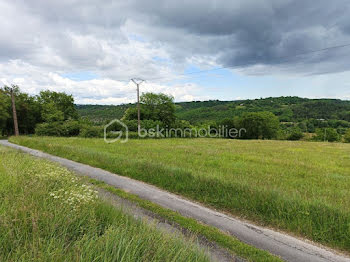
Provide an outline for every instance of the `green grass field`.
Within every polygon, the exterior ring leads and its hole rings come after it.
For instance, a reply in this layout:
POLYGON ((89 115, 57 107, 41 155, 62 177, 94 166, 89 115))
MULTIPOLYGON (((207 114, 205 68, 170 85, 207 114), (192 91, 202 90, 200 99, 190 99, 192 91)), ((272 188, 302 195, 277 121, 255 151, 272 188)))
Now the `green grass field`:
POLYGON ((121 211, 99 200, 95 191, 91 186, 85 184, 71 173, 65 169, 49 162, 35 158, 0 146, 0 261, 122 261, 209 261, 208 256, 193 243, 183 239, 176 235, 159 231, 155 226, 146 224, 127 215, 121 211))
POLYGON ((171 139, 149 140, 131 140, 127 143, 106 144, 102 139, 23 137, 9 139, 10 141, 104 169, 150 183, 236 215, 267 225, 286 230, 330 246, 350 251, 350 145, 338 143, 323 143, 272 141, 254 141, 211 139, 171 139))

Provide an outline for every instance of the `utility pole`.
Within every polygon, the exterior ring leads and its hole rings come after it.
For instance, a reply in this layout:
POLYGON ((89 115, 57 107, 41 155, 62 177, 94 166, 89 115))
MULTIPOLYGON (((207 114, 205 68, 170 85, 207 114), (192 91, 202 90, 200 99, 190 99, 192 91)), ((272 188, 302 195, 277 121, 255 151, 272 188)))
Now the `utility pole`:
POLYGON ((14 126, 15 136, 19 136, 18 124, 17 117, 15 101, 14 91, 13 90, 13 86, 11 89, 11 94, 12 106, 13 116, 14 126))
POLYGON ((139 85, 143 82, 145 81, 141 79, 131 79, 135 84, 137 88, 137 107, 138 123, 138 134, 140 134, 140 128, 141 130, 140 123, 140 109, 139 92, 139 85))

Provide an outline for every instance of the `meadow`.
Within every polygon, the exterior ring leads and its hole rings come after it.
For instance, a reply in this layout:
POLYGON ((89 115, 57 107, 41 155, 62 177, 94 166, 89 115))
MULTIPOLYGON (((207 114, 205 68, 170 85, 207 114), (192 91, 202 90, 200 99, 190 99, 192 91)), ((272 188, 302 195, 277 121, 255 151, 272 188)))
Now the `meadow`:
POLYGON ((266 225, 281 229, 342 250, 350 251, 350 145, 339 143, 322 143, 279 141, 211 139, 187 139, 131 140, 124 144, 119 143, 107 144, 101 139, 30 137, 14 137, 9 140, 15 143, 34 148, 56 155, 105 169, 118 174, 138 179, 203 203, 226 212, 266 225))
POLYGON ((126 214, 99 199, 97 193, 91 185, 86 184, 66 169, 47 161, 37 159, 14 150, 0 147, 0 261, 210 261, 208 255, 193 242, 182 238, 178 235, 159 231, 155 225, 149 225, 126 214))

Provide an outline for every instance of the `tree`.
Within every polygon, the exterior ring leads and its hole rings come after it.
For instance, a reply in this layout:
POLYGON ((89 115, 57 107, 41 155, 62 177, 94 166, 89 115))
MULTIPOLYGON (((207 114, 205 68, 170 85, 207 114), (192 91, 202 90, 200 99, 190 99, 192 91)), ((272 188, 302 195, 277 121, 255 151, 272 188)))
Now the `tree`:
POLYGON ((0 90, 0 130, 1 134, 0 135, 4 135, 5 133, 6 124, 8 120, 9 116, 9 112, 8 114, 9 108, 8 108, 9 106, 8 97, 3 93, 1 89, 0 90))
POLYGON ((348 129, 344 136, 344 140, 346 143, 350 143, 350 129, 348 129))
POLYGON ((318 128, 317 130, 316 128, 316 133, 315 140, 320 141, 324 141, 333 142, 341 140, 340 139, 340 135, 337 133, 336 129, 332 128, 318 128))
POLYGON ((301 140, 299 139, 303 138, 304 134, 303 133, 299 127, 295 127, 291 129, 289 135, 287 137, 288 140, 296 141, 297 140, 301 140))
POLYGON ((62 92, 56 92, 47 90, 45 91, 41 91, 37 98, 45 114, 46 119, 54 120, 56 118, 58 119, 55 121, 60 121, 63 113, 63 120, 78 119, 78 114, 74 104, 74 98, 70 95, 68 95, 62 92), (51 117, 47 114, 50 114, 49 110, 53 110, 52 112, 53 116, 51 117))
POLYGON ((277 117, 273 113, 269 112, 253 112, 251 113, 244 113, 240 119, 239 124, 240 128, 245 128, 247 133, 243 134, 243 138, 254 139, 271 139, 276 137, 279 129, 279 121, 277 117))
POLYGON ((16 109, 17 113, 18 125, 20 133, 25 134, 33 133, 35 128, 36 124, 41 121, 40 107, 35 97, 30 96, 27 94, 21 92, 18 86, 13 85, 12 87, 4 86, 0 91, 5 97, 5 103, 7 106, 7 113, 9 116, 6 122, 6 126, 3 132, 9 135, 14 133, 13 120, 11 100, 11 89, 13 88, 14 95, 16 100, 16 109))
POLYGON ((55 102, 50 102, 42 105, 42 118, 44 122, 60 122, 65 120, 64 112, 60 111, 54 103, 55 102))
MULTIPOLYGON (((176 119, 175 114, 175 107, 173 97, 160 93, 161 94, 149 93, 143 93, 140 98, 141 105, 140 110, 140 116, 141 120, 149 120, 160 121, 166 125, 171 126, 174 124, 176 119)), ((125 113, 123 119, 128 120, 132 120, 137 119, 137 109, 134 107, 130 107, 125 113)))
POLYGON ((78 114, 75 108, 73 97, 64 93, 60 93, 49 91, 43 91, 37 96, 31 96, 25 93, 21 92, 18 86, 13 85, 12 87, 5 86, 0 89, 0 130, 3 135, 10 135, 14 133, 13 119, 11 101, 11 90, 12 88, 16 99, 16 107, 19 130, 23 134, 31 134, 35 132, 36 125, 44 122, 48 122, 52 123, 57 121, 60 122, 72 119, 78 119, 78 114))

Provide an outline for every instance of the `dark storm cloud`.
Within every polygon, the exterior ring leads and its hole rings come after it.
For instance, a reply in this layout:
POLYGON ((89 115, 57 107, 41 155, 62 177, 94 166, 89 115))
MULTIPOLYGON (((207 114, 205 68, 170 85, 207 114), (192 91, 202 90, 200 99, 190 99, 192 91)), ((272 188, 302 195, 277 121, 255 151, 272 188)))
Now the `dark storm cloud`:
POLYGON ((52 66, 60 65, 64 67, 99 67, 104 70, 116 67, 110 53, 118 45, 128 43, 121 30, 125 26, 127 33, 140 35, 152 45, 156 45, 166 51, 175 63, 199 63, 204 66, 208 62, 214 62, 221 66, 239 66, 243 67, 256 65, 281 66, 293 72, 318 73, 343 71, 350 69, 350 61, 347 57, 350 47, 326 52, 289 58, 298 54, 335 45, 350 43, 350 2, 346 0, 325 1, 297 0, 247 0, 225 1, 194 0, 178 1, 171 0, 155 1, 114 1, 110 0, 98 1, 47 1, 43 0, 29 1, 15 1, 4 1, 0 6, 5 18, 0 26, 0 59, 23 59, 31 63, 52 66), (55 61, 50 64, 49 57, 57 56, 55 61))
MULTIPOLYGON (((246 66, 258 64, 268 65, 291 64, 295 63, 296 59, 286 58, 302 53, 335 45, 350 43, 350 23, 348 18, 350 14, 350 2, 346 0, 322 1, 282 1, 204 1, 161 1, 151 4, 147 1, 138 6, 138 10, 149 15, 152 19, 153 24, 171 31, 173 30, 180 40, 187 42, 185 38, 200 36, 195 44, 199 46, 207 44, 207 48, 198 48, 199 52, 212 55, 217 57, 217 62, 225 66, 246 66), (183 30, 176 33, 179 29, 183 30)), ((344 54, 349 53, 350 47, 336 52, 329 51, 307 57, 298 57, 298 62, 302 58, 306 63, 325 62, 345 59, 344 54)), ((174 41, 174 37, 168 39, 160 34, 155 37, 166 42, 171 46, 184 45, 174 41)), ((187 49, 181 48, 186 56, 196 55, 194 46, 188 46, 187 49), (185 50, 191 50, 190 54, 185 50)), ((342 68, 330 68, 329 71, 349 69, 350 63, 343 68, 344 64, 340 63, 342 68)))

